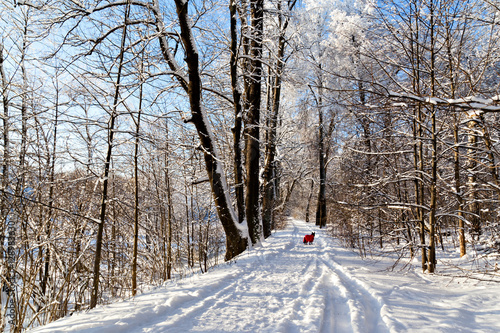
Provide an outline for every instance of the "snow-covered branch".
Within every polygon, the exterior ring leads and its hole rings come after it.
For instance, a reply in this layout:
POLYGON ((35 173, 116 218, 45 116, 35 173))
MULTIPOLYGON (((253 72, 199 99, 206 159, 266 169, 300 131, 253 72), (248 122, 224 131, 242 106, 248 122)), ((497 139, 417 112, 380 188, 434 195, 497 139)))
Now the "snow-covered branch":
MULTIPOLYGON (((448 106, 452 106, 467 110, 478 110, 484 112, 500 112, 500 106, 495 104, 500 100, 500 95, 497 95, 491 98, 484 98, 476 96, 472 96, 456 99, 448 99, 436 97, 424 96, 419 96, 409 93, 398 93, 400 92, 389 91, 387 98, 396 98, 405 100, 409 100, 431 105, 448 106)), ((399 106, 403 106, 399 101, 393 105, 399 106)))

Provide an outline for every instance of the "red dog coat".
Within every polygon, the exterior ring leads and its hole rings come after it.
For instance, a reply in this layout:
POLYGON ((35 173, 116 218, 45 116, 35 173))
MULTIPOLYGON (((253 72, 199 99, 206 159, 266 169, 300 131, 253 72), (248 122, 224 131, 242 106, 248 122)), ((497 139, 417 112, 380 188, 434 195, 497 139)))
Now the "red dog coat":
POLYGON ((314 239, 315 233, 310 234, 312 235, 305 235, 303 240, 304 244, 312 244, 314 239))

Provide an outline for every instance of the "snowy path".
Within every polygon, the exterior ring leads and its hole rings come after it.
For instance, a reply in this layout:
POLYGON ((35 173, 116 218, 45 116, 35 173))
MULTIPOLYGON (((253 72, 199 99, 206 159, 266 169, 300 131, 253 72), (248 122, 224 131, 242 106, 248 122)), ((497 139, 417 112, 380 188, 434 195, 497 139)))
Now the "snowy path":
POLYGON ((262 246, 247 252, 231 264, 224 264, 208 273, 171 283, 130 300, 100 307, 91 311, 66 318, 34 331, 38 333, 71 332, 251 332, 323 332, 327 333, 360 332, 374 333, 391 332, 500 332, 500 287, 495 285, 492 292, 484 293, 484 287, 458 285, 440 280, 436 282, 414 272, 383 272, 384 263, 372 264, 359 258, 356 254, 336 246, 334 242, 313 226, 299 221, 292 221, 287 229, 278 232, 262 246), (313 229, 317 232, 314 245, 302 245, 302 237, 313 229))

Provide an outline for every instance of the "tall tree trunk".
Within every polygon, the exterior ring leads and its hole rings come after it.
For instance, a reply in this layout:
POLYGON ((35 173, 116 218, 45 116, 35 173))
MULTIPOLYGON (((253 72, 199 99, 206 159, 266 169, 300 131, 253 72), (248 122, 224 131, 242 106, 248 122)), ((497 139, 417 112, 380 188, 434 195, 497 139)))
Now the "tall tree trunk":
POLYGON ((307 202, 306 209, 305 221, 308 222, 309 222, 309 218, 310 212, 309 213, 310 207, 310 206, 313 194, 314 186, 314 181, 315 180, 311 179, 311 185, 309 194, 307 202))
MULTIPOLYGON (((24 209, 24 200, 27 170, 26 161, 28 142, 28 80, 28 75, 26 65, 26 59, 28 47, 28 38, 29 8, 23 17, 23 33, 20 66, 22 79, 21 104, 21 124, 19 160, 15 190, 14 189, 15 197, 19 199, 18 207, 14 207, 12 216, 9 219, 8 229, 9 247, 10 245, 10 239, 17 240, 18 237, 25 240, 24 245, 20 251, 24 253, 23 263, 24 267, 23 273, 20 273, 20 279, 26 278, 28 261, 30 251, 28 247, 28 230, 27 219, 24 209), (18 228, 20 232, 19 236, 15 233, 18 228)), ((26 305, 18 302, 16 293, 11 291, 15 290, 17 270, 8 263, 5 278, 11 283, 8 287, 10 291, 8 302, 12 302, 13 308, 16 311, 11 324, 10 331, 16 333, 21 332, 23 325, 23 321, 25 314, 26 305)))
POLYGON ((424 191, 423 174, 424 170, 423 155, 423 136, 422 123, 423 119, 422 112, 422 107, 419 103, 415 108, 414 123, 413 127, 414 129, 414 164, 416 176, 414 181, 415 189, 416 215, 419 227, 419 234, 421 253, 421 264, 423 272, 427 270, 427 259, 426 244, 425 229, 426 229, 424 217, 423 205, 425 201, 424 198, 424 191))
MULTIPOLYGON (((189 191, 187 181, 184 182, 185 194, 185 207, 186 223, 185 227, 186 227, 187 257, 187 263, 188 267, 191 267, 191 249, 192 243, 191 245, 190 226, 190 210, 189 199, 188 195, 189 191)), ((193 194, 191 192, 191 198, 193 194)), ((191 215, 192 213, 192 208, 191 210, 191 215)), ((188 179, 186 176, 186 180, 188 179)), ((184 169, 187 170, 187 168, 184 169)))
MULTIPOLYGON (((453 148, 454 156, 454 164, 455 192, 458 205, 457 210, 457 222, 459 230, 460 258, 466 254, 466 250, 464 216, 464 202, 460 168, 460 148, 459 125, 461 122, 461 113, 457 113, 457 111, 454 107, 450 107, 449 111, 453 116, 453 130, 454 144, 453 148)), ((448 72, 450 83, 450 98, 455 100, 457 91, 457 83, 458 83, 455 63, 461 61, 462 48, 464 47, 463 40, 465 30, 465 26, 462 34, 462 38, 458 47, 454 45, 454 38, 452 28, 454 23, 448 19, 445 24, 446 30, 446 37, 445 41, 446 45, 447 61, 448 72), (454 48, 458 48, 458 54, 454 54, 454 48)))
POLYGON ((232 129, 233 135, 234 165, 235 188, 236 204, 239 224, 243 222, 245 215, 244 189, 241 141, 241 136, 243 120, 243 113, 241 97, 241 93, 238 84, 238 78, 237 67, 238 59, 237 55, 238 49, 237 41, 238 37, 237 30, 237 20, 236 15, 237 11, 236 6, 236 0, 230 0, 229 8, 230 12, 231 47, 230 45, 231 54, 230 63, 231 84, 234 103, 235 119, 235 123, 232 129))
MULTIPOLYGON (((423 124, 424 118, 422 106, 419 102, 414 108, 413 121, 413 137, 414 141, 413 150, 415 178, 414 179, 415 204, 416 206, 415 213, 418 226, 418 233, 420 241, 421 255, 421 264, 423 272, 427 270, 427 258, 425 230, 426 231, 424 210, 423 210, 425 199, 424 182, 423 137, 423 124)), ((421 12, 420 7, 416 2, 410 2, 411 15, 409 15, 411 31, 411 39, 412 43, 410 44, 412 63, 413 82, 412 83, 414 92, 420 95, 421 75, 421 62, 422 50, 419 43, 420 37, 421 12)))
MULTIPOLYGON (((5 73, 4 63, 3 44, 2 40, 0 40, 0 73, 2 96, 3 113, 1 118, 3 122, 2 133, 2 145, 3 149, 2 170, 2 181, 1 179, 2 190, 0 204, 0 264, 6 268, 0 267, 9 273, 8 263, 4 259, 4 241, 6 233, 8 229, 8 215, 9 209, 7 193, 8 193, 10 158, 9 119, 10 121, 9 111, 8 88, 8 82, 5 73)), ((0 283, 0 313, 3 312, 2 304, 3 304, 2 296, 8 297, 7 292, 9 286, 2 280, 0 283)), ((3 331, 6 324, 5 320, 6 316, 0 315, 0 331, 3 331)))
POLYGON ((431 108, 432 136, 431 141, 432 145, 431 168, 430 202, 429 223, 429 242, 428 265, 428 271, 433 274, 435 270, 436 261, 435 250, 435 231, 436 221, 437 199, 437 137, 436 114, 436 110, 433 105, 431 108))
POLYGON ((481 228, 479 214, 479 205, 477 197, 476 169, 477 165, 477 138, 478 124, 480 120, 478 113, 472 110, 468 114, 469 119, 467 123, 468 127, 468 138, 467 161, 466 165, 467 171, 467 184, 469 195, 469 217, 468 219, 471 223, 471 235, 472 235, 478 238, 481 233, 481 228))
MULTIPOLYGON (((171 184, 169 172, 168 153, 168 144, 167 146, 167 151, 165 154, 165 171, 164 173, 167 190, 167 203, 168 207, 167 218, 167 248, 166 255, 167 253, 166 272, 166 278, 171 280, 172 274, 172 264, 173 260, 172 255, 172 235, 173 213, 173 205, 171 184)), ((168 125, 167 127, 167 141, 168 139, 168 125)))
MULTIPOLYGON (((135 197, 134 206, 134 232, 133 243, 132 266, 132 295, 135 296, 137 292, 137 271, 138 249, 139 227, 139 166, 138 160, 139 154, 140 133, 141 115, 142 111, 143 95, 143 83, 141 79, 139 90, 139 102, 137 119, 135 121, 136 129, 135 133, 134 154, 134 193, 135 197)), ((141 69, 140 73, 142 74, 143 70, 143 64, 141 60, 141 69)))
POLYGON ((325 144, 323 110, 321 91, 320 93, 318 107, 318 115, 319 119, 318 128, 318 137, 319 172, 319 190, 317 203, 316 216, 316 225, 321 228, 326 226, 327 215, 326 194, 326 172, 325 149, 325 144))
POLYGON ((457 211, 458 218, 459 236, 460 254, 460 258, 466 254, 465 230, 464 219, 464 200, 462 194, 462 187, 460 177, 460 168, 459 135, 458 121, 459 120, 455 119, 454 130, 454 146, 455 144, 454 153, 454 166, 455 188, 456 196, 458 203, 458 213, 457 211))
POLYGON ((263 181, 264 191, 262 201, 262 216, 263 232, 264 238, 271 236, 271 232, 273 228, 273 213, 276 196, 276 192, 274 179, 276 175, 275 165, 277 126, 278 121, 281 87, 281 74, 283 69, 284 53, 284 44, 285 46, 284 36, 280 36, 279 55, 278 66, 271 93, 272 97, 268 133, 265 152, 265 162, 263 174, 263 181))
MULTIPOLYGON (((225 231, 226 237, 226 261, 243 252, 247 247, 246 228, 239 223, 235 212, 229 200, 227 184, 223 166, 218 153, 215 148, 213 135, 205 111, 201 105, 202 91, 199 67, 199 57, 191 27, 188 11, 188 2, 184 0, 175 0, 177 15, 179 19, 181 40, 185 50, 185 59, 188 70, 188 77, 182 76, 182 72, 174 56, 170 51, 167 40, 163 35, 159 38, 161 50, 164 58, 167 62, 181 85, 188 95, 191 109, 191 122, 195 125, 204 155, 205 164, 219 218, 225 231)), ((153 7, 158 31, 163 32, 164 28, 162 19, 160 15, 159 4, 157 0, 153 0, 153 7)))
POLYGON ((259 196, 260 188, 259 174, 260 166, 260 119, 261 97, 262 65, 262 46, 263 30, 264 0, 250 0, 251 30, 250 55, 248 80, 250 80, 246 97, 248 108, 246 113, 244 135, 245 142, 246 192, 245 202, 246 206, 246 217, 250 239, 254 245, 259 241, 261 233, 259 196))
MULTIPOLYGON (((263 180, 264 192, 262 200, 262 214, 263 234, 265 238, 269 237, 274 226, 273 219, 273 214, 276 198, 276 184, 274 180, 276 176, 276 164, 275 162, 278 120, 279 114, 281 95, 282 75, 285 63, 286 31, 288 26, 289 20, 282 11, 281 0, 278 2, 279 30, 278 48, 274 80, 269 81, 272 82, 271 93, 268 99, 270 107, 270 115, 269 124, 267 132, 267 138, 265 154, 265 162, 263 176, 263 180)), ((295 5, 296 1, 289 1, 287 10, 291 11, 295 5)))
MULTIPOLYGON (((1 179, 2 189, 0 207, 1 216, 0 232, 1 245, 0 246, 0 261, 3 265, 4 249, 4 238, 6 227, 8 211, 8 199, 7 195, 9 182, 10 154, 10 140, 9 138, 10 124, 8 92, 8 83, 5 75, 3 49, 3 44, 0 39, 0 74, 2 94, 2 99, 3 113, 1 118, 3 123, 2 130, 2 145, 3 149, 2 170, 2 181, 1 179)), ((0 285, 4 284, 0 281, 0 285)))
POLYGON ((108 197, 108 189, 109 173, 111 161, 113 145, 114 144, 115 122, 118 115, 117 110, 119 101, 120 89, 121 75, 125 50, 125 45, 127 30, 127 23, 129 11, 129 7, 127 4, 120 48, 118 69, 113 102, 108 128, 108 145, 104 168, 103 180, 99 221, 96 239, 96 251, 94 261, 92 292, 90 302, 90 308, 94 308, 97 304, 98 300, 99 285, 100 275, 101 257, 104 229, 104 225, 106 217, 106 212, 108 197))
MULTIPOLYGON (((431 167, 430 201, 429 222, 429 235, 430 233, 429 246, 428 269, 429 273, 434 273, 436 264, 435 245, 436 209, 437 211, 437 135, 436 116, 437 108, 433 105, 431 105, 431 142, 432 146, 431 167)), ((430 38, 431 43, 430 47, 431 57, 430 71, 431 87, 431 96, 435 97, 435 58, 436 54, 435 45, 435 23, 434 19, 435 9, 435 5, 434 0, 431 0, 429 11, 430 13, 430 38)))
POLYGON ((46 250, 44 262, 43 277, 41 283, 41 290, 42 296, 46 294, 47 285, 49 277, 50 259, 51 255, 50 250, 50 246, 49 241, 51 233, 52 228, 51 224, 53 211, 54 192, 55 180, 55 164, 57 149, 57 139, 59 119, 59 86, 58 71, 55 76, 56 92, 55 111, 53 140, 52 145, 53 145, 48 167, 49 169, 49 181, 50 185, 49 192, 48 215, 47 222, 45 228, 45 234, 47 241, 46 250))

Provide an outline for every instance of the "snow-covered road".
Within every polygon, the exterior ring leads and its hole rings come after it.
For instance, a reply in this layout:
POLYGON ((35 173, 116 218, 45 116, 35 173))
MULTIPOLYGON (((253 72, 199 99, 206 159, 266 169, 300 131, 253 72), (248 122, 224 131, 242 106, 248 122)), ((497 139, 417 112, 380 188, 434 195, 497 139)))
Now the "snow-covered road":
POLYGON ((221 265, 209 272, 167 284, 129 300, 105 306, 63 319, 33 331, 37 333, 74 332, 252 332, 323 332, 327 333, 360 332, 374 333, 383 332, 500 332, 500 285, 476 285, 421 274, 416 270, 393 272, 385 270, 394 260, 364 261, 351 251, 342 248, 312 225, 299 221, 291 221, 287 229, 277 232, 260 246, 245 253, 233 262, 221 265), (316 230, 316 238, 313 245, 302 245, 302 236, 316 230))

